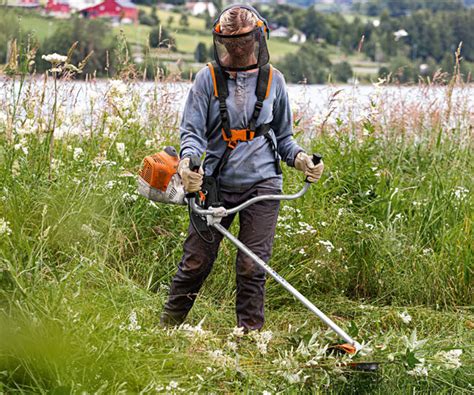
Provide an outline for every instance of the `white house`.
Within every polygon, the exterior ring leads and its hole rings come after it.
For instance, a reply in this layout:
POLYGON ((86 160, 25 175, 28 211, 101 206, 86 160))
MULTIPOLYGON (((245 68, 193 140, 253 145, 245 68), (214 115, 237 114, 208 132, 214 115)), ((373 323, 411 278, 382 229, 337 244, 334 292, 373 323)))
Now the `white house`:
POLYGON ((307 38, 307 36, 302 32, 298 30, 295 30, 293 34, 289 39, 289 42, 293 43, 302 44, 306 42, 307 38))
POLYGON ((187 2, 186 5, 186 9, 194 16, 202 14, 207 10, 210 16, 213 17, 217 14, 217 10, 213 3, 211 2, 197 1, 199 2, 187 2))
POLYGON ((287 27, 281 26, 277 28, 272 30, 271 31, 271 37, 287 38, 289 35, 289 31, 287 27))
POLYGON ((31 8, 36 8, 40 6, 39 0, 6 0, 3 5, 9 6, 12 7, 31 8))

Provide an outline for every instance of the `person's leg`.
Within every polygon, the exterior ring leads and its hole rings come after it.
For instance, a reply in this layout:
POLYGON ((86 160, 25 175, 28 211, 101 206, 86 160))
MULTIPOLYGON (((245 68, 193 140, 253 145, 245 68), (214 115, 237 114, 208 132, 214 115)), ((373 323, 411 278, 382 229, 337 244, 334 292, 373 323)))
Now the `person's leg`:
MULTIPOLYGON (((236 304, 237 322, 239 327, 243 327, 247 330, 260 329, 264 323, 265 272, 261 267, 245 254, 239 250, 237 257, 236 266, 237 287, 236 304)), ((265 262, 269 260, 271 255, 279 208, 280 205, 278 201, 264 201, 251 205, 240 213, 240 223, 239 240, 245 244, 254 253, 265 262)), ((279 193, 279 191, 269 191, 268 189, 258 190, 256 194, 272 194, 279 193)))
MULTIPOLYGON (((199 290, 210 272, 217 255, 218 248, 223 236, 214 230, 214 242, 211 244, 206 242, 201 239, 191 224, 189 225, 188 236, 184 243, 183 249, 184 251, 181 261, 178 266, 178 270, 171 283, 169 296, 164 308, 161 318, 161 324, 165 326, 172 325, 177 325, 183 322, 193 305, 199 290)), ((224 217, 221 223, 224 227, 229 228, 234 216, 224 217)))

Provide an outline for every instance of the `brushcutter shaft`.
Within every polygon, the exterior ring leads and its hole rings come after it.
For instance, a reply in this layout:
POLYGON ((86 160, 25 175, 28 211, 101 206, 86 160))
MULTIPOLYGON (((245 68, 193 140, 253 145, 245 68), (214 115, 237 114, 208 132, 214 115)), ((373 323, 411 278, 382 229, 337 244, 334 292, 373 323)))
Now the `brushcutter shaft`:
POLYGON ((309 300, 290 284, 274 270, 269 266, 231 233, 221 225, 217 223, 213 224, 214 228, 227 238, 240 250, 250 257, 266 271, 271 276, 302 303, 312 312, 318 317, 342 339, 355 347, 357 351, 361 348, 360 344, 354 340, 341 328, 313 304, 309 300))
POLYGON ((286 200, 294 200, 304 195, 308 190, 311 184, 312 183, 306 182, 303 188, 298 192, 294 194, 282 195, 264 195, 255 197, 231 209, 226 209, 217 211, 216 209, 203 209, 198 206, 195 201, 195 198, 190 198, 189 202, 191 207, 192 211, 199 215, 204 216, 210 215, 214 216, 223 217, 232 214, 234 214, 246 208, 251 205, 260 201, 267 200, 279 201, 286 200))

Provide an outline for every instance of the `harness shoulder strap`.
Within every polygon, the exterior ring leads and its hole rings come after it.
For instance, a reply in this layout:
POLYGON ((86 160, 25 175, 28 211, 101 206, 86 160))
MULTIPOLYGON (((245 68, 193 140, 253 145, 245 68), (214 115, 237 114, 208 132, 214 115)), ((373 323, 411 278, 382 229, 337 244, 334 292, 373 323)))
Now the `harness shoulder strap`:
POLYGON ((214 91, 214 96, 220 99, 226 99, 228 96, 227 78, 225 73, 215 61, 211 61, 213 62, 206 63, 211 73, 213 83, 214 91))
MULTIPOLYGON (((257 99, 252 117, 249 124, 249 129, 252 131, 256 131, 256 123, 260 114, 264 101, 268 96, 270 92, 272 82, 273 72, 273 68, 269 63, 259 68, 258 77, 256 87, 256 92, 257 99)), ((261 128, 257 131, 257 135, 262 135, 265 133, 261 128)))
POLYGON ((259 69, 259 73, 257 82, 256 91, 257 100, 263 102, 268 96, 270 92, 272 82, 273 74, 273 69, 271 64, 266 64, 259 69))
POLYGON ((232 136, 232 135, 226 103, 226 100, 229 94, 227 83, 227 75, 217 63, 214 61, 207 64, 207 65, 210 70, 213 82, 214 90, 214 95, 219 101, 219 109, 222 128, 226 136, 229 140, 232 136))

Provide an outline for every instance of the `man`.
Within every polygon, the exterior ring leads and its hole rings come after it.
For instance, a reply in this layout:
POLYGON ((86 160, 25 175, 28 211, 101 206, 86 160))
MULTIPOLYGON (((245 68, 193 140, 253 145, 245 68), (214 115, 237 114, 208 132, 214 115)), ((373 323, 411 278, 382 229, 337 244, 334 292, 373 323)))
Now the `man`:
MULTIPOLYGON (((322 162, 315 166, 310 156, 293 140, 291 111, 283 75, 268 64, 269 56, 266 44, 267 22, 251 6, 233 5, 222 12, 214 23, 213 31, 215 54, 215 61, 197 73, 195 81, 187 99, 180 127, 181 149, 178 171, 187 192, 195 192, 201 189, 204 173, 206 178, 214 180, 219 191, 220 201, 229 209, 257 195, 282 193, 282 179, 279 161, 281 157, 287 164, 303 172, 313 183, 320 178, 324 167, 322 162), (197 172, 190 168, 190 158, 193 154, 200 157, 206 152, 204 167, 197 172)), ((184 245, 184 254, 171 284, 169 297, 161 318, 162 325, 174 325, 182 323, 191 308, 202 285, 209 274, 216 258, 222 236, 215 231, 211 242, 205 242, 191 224, 184 245)), ((236 276, 237 288, 236 303, 237 325, 247 331, 260 329, 264 323, 265 272, 250 258, 239 251, 236 260, 236 276)), ((242 210, 239 215, 240 229, 238 238, 265 262, 270 259, 280 203, 276 201, 262 201, 242 210)), ((221 224, 227 228, 231 225, 234 215, 222 219, 221 224)))

